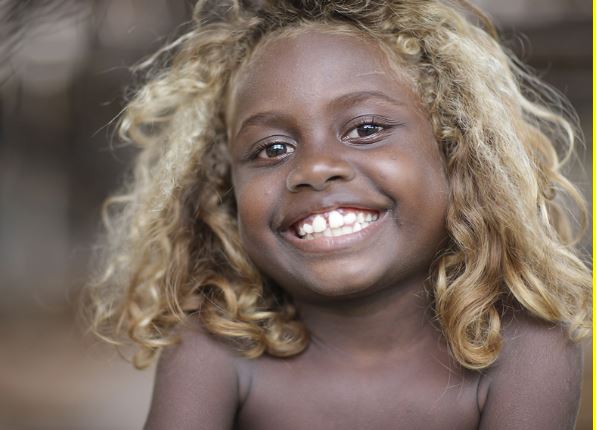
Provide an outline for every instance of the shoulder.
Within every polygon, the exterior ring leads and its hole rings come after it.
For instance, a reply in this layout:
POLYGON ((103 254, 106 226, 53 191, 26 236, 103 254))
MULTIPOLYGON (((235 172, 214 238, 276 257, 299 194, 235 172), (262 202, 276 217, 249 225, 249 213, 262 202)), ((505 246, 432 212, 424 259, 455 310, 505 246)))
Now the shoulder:
POLYGON ((540 372, 544 370, 554 370, 555 366, 560 366, 561 370, 572 369, 578 369, 581 358, 581 345, 570 340, 565 326, 548 323, 522 312, 512 312, 503 319, 503 346, 498 359, 491 371, 498 376, 505 370, 512 368, 527 373, 533 370, 540 372))
POLYGON ((482 412, 482 424, 487 424, 479 428, 525 429, 572 429, 574 425, 579 403, 582 365, 582 356, 581 345, 570 340, 564 327, 548 323, 532 317, 523 312, 513 312, 503 319, 503 346, 497 361, 488 369, 484 371, 480 382, 479 399, 482 412))
POLYGON ((152 402, 146 424, 145 429, 232 428, 234 416, 239 400, 239 379, 237 362, 239 358, 229 347, 206 333, 198 323, 188 324, 179 332, 180 340, 177 344, 163 350, 157 365, 152 402))
POLYGON ((183 366, 183 368, 190 367, 188 370, 199 371, 207 365, 212 364, 217 364, 222 367, 227 366, 233 366, 237 356, 229 347, 205 331, 199 322, 193 321, 189 321, 184 323, 178 331, 179 340, 175 345, 165 348, 162 353, 159 361, 158 372, 164 367, 169 367, 168 364, 178 364, 183 366))

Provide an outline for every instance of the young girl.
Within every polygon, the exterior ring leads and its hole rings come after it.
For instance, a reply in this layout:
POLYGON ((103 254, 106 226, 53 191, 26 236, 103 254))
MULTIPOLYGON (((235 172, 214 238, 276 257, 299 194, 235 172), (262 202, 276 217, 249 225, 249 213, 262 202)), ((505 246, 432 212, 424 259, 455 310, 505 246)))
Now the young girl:
POLYGON ((126 192, 112 200, 104 276, 90 289, 95 330, 114 341, 124 332, 139 346, 134 365, 144 367, 162 349, 147 429, 572 429, 577 414, 580 380, 580 339, 590 331, 591 279, 587 268, 574 251, 564 207, 583 204, 579 193, 559 172, 576 139, 576 129, 554 94, 526 72, 502 49, 488 20, 469 3, 432 0, 263 1, 251 3, 229 0, 197 5, 194 28, 147 63, 157 70, 131 101, 122 120, 122 137, 142 148, 126 192))

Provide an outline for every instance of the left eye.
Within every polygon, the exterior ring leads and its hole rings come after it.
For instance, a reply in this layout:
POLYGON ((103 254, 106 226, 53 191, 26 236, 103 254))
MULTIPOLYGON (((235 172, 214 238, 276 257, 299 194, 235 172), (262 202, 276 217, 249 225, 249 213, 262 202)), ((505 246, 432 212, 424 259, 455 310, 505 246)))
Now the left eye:
POLYGON ((382 126, 372 123, 364 123, 352 129, 345 137, 349 139, 354 139, 367 137, 379 132, 383 130, 382 126))

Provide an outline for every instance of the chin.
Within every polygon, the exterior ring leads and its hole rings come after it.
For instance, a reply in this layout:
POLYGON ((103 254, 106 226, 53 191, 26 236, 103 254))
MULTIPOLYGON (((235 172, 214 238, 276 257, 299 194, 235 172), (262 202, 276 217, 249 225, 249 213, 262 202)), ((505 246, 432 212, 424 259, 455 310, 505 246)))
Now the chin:
POLYGON ((362 295, 366 295, 371 292, 370 287, 361 285, 348 285, 328 285, 316 287, 311 287, 310 290, 317 295, 323 298, 344 298, 361 297, 362 295))
POLYGON ((332 278, 320 277, 317 280, 312 278, 304 277, 292 288, 291 295, 296 296, 300 299, 323 301, 328 301, 332 299, 348 299, 362 297, 376 292, 383 288, 378 280, 370 279, 365 279, 362 277, 349 275, 341 277, 335 274, 332 278))

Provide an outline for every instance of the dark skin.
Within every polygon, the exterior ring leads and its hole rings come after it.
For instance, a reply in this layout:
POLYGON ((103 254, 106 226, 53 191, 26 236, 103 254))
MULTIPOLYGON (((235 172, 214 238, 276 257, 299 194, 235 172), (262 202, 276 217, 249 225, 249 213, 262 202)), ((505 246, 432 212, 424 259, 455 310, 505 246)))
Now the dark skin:
POLYGON ((451 359, 443 337, 433 324, 424 285, 432 259, 446 241, 445 221, 448 186, 432 128, 406 78, 390 66, 376 43, 360 38, 308 30, 295 37, 276 40, 254 54, 251 62, 240 72, 231 89, 228 118, 233 178, 241 237, 246 251, 261 271, 292 296, 312 337, 309 347, 300 355, 286 359, 263 356, 255 360, 244 359, 197 327, 187 330, 180 345, 165 351, 160 361, 147 429, 565 429, 573 427, 579 398, 580 352, 558 328, 550 328, 522 314, 512 313, 505 320, 505 344, 498 361, 483 373, 465 370, 451 359), (378 219, 362 231, 311 240, 298 237, 296 226, 308 217, 342 209, 377 213, 378 219))

